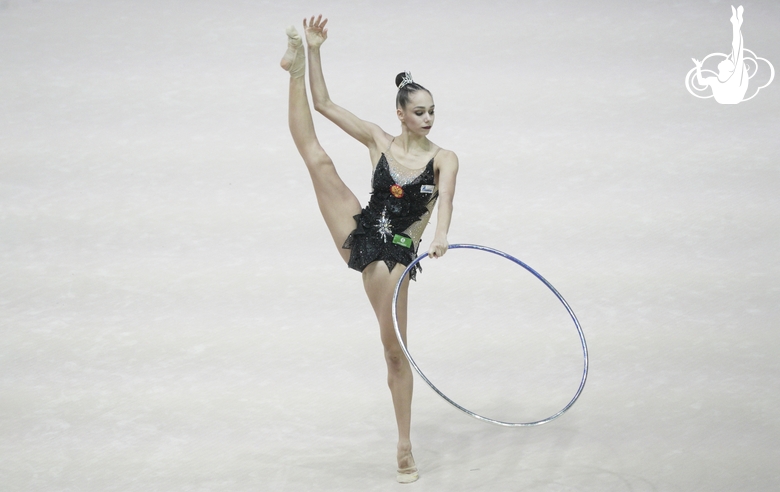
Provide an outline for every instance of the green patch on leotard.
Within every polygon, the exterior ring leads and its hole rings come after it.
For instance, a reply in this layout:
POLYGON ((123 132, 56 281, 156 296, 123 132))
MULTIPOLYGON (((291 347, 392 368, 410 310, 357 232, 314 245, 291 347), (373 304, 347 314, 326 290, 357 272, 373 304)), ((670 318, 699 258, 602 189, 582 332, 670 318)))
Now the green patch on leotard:
POLYGON ((397 244, 407 248, 411 248, 412 246, 412 239, 408 237, 403 236, 396 234, 393 238, 393 244, 397 244))

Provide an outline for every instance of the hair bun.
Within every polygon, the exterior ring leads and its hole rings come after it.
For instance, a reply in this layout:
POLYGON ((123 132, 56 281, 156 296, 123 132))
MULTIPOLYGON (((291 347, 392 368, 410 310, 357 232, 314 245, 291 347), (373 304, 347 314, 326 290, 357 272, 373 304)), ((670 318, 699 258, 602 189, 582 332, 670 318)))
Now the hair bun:
POLYGON ((396 76, 395 83, 399 90, 404 88, 405 86, 410 84, 414 84, 411 73, 408 71, 400 73, 396 76))
POLYGON ((405 73, 403 72, 402 72, 396 75, 395 82, 396 87, 400 87, 400 85, 404 77, 405 73))
POLYGON ((407 104, 410 100, 411 96, 416 92, 422 90, 431 93, 426 88, 417 83, 412 80, 412 76, 410 72, 406 71, 398 74, 395 80, 398 91, 396 97, 396 107, 399 108, 405 109, 407 104))

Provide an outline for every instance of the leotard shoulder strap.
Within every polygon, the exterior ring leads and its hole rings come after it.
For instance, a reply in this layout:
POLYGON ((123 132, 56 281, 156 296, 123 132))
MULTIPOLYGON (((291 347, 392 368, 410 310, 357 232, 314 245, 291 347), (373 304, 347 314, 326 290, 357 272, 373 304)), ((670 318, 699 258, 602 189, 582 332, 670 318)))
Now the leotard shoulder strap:
POLYGON ((439 147, 431 158, 431 161, 433 161, 441 149, 441 147, 439 147))

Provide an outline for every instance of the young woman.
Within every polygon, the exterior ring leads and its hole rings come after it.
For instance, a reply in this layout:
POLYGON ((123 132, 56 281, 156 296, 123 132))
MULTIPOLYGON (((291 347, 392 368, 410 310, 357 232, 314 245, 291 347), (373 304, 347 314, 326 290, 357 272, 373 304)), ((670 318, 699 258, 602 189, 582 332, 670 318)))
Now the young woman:
MULTIPOLYGON (((398 74, 396 112, 401 125, 401 135, 394 137, 372 123, 362 120, 330 100, 321 68, 320 47, 327 38, 326 20, 321 16, 303 21, 308 50, 311 90, 314 108, 368 148, 373 166, 372 195, 369 203, 362 211, 358 200, 339 177, 333 163, 318 142, 313 125, 304 79, 306 55, 301 38, 293 26, 287 29, 288 47, 280 65, 290 73, 289 126, 294 142, 310 173, 320 210, 341 256, 350 268, 361 271, 365 290, 378 320, 388 371, 388 383, 391 391, 399 435, 397 447, 398 481, 404 483, 417 481, 418 473, 412 453, 410 430, 413 375, 395 334, 391 309, 394 289, 406 266, 415 258, 421 235, 438 198, 438 224, 428 252, 433 259, 445 254, 448 248, 447 233, 450 224, 458 163, 456 155, 435 145, 427 137, 434 122, 434 105, 431 92, 412 81, 410 73, 398 74)), ((397 314, 401 334, 406 344, 406 327, 408 282, 406 278, 399 293, 397 314)), ((409 275, 414 279, 416 271, 412 270, 409 275)))

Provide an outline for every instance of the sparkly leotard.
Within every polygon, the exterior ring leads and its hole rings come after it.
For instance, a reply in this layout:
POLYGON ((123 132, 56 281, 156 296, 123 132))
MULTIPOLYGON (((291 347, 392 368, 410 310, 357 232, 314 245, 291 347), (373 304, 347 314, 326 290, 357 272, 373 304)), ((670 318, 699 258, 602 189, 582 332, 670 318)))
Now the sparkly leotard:
MULTIPOLYGON (((438 190, 435 184, 433 163, 435 155, 422 170, 405 168, 399 164, 391 166, 385 151, 381 156, 374 170, 372 181, 372 189, 370 201, 360 214, 354 216, 356 223, 356 228, 349 236, 342 248, 351 249, 348 267, 361 271, 373 261, 384 261, 390 271, 399 263, 407 265, 415 259, 421 236, 428 222, 438 195, 438 190)), ((416 279, 416 270, 422 270, 418 263, 409 273, 411 279, 416 279)))

